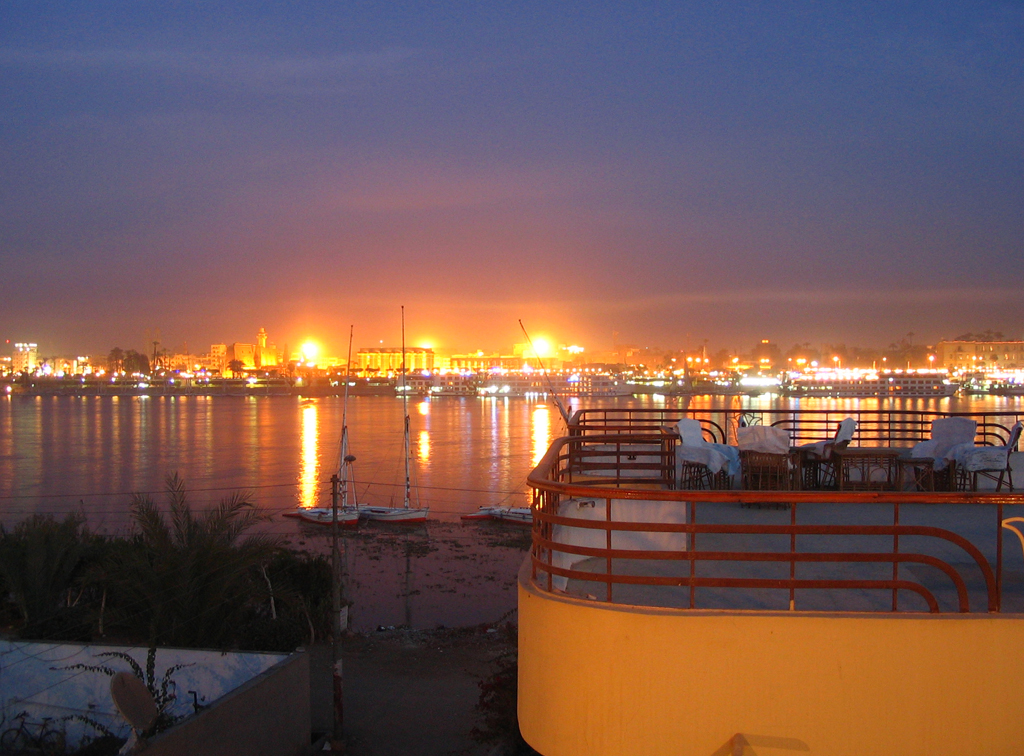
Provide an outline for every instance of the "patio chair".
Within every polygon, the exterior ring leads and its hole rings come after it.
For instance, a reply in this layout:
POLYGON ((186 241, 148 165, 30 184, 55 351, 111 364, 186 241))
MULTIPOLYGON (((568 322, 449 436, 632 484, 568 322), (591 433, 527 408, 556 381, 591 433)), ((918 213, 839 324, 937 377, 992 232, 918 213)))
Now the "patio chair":
POLYGON ((750 490, 792 490, 799 489, 799 466, 797 462, 797 454, 790 451, 790 440, 788 432, 784 429, 770 426, 751 426, 739 428, 737 432, 743 489, 750 490))
POLYGON ((931 438, 915 445, 911 450, 911 459, 932 459, 933 487, 940 490, 953 488, 955 481, 952 476, 950 463, 952 459, 951 451, 956 447, 963 445, 973 446, 977 428, 977 421, 966 417, 949 417, 933 420, 931 427, 931 438))
POLYGON ((704 438, 700 422, 694 419, 684 418, 677 423, 676 428, 680 439, 675 451, 676 455, 676 486, 681 489, 731 489, 732 481, 739 472, 739 457, 737 448, 723 444, 709 443, 704 438))
POLYGON ((1014 491, 1010 461, 1010 454, 1015 451, 1020 438, 1024 423, 1019 421, 1011 427, 1008 443, 1004 446, 981 447, 965 444, 961 444, 951 449, 953 474, 957 489, 965 491, 978 491, 979 477, 984 477, 996 482, 996 492, 1000 491, 1006 476, 1010 491, 1014 491))
POLYGON ((801 468, 802 484, 804 488, 833 488, 837 486, 836 466, 832 455, 832 451, 845 449, 852 440, 856 427, 856 422, 854 418, 847 417, 840 422, 832 440, 814 442, 797 447, 801 458, 801 468))

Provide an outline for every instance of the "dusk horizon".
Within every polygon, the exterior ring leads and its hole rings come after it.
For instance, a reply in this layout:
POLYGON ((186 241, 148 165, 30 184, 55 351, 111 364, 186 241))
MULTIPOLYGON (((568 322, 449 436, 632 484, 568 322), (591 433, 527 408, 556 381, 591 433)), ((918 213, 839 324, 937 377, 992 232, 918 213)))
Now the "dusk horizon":
POLYGON ((349 6, 72 6, 44 2, 0 7, 0 153, 3 157, 0 232, 0 339, 38 342, 44 354, 142 347, 156 329, 165 347, 252 340, 262 326, 279 346, 317 339, 328 354, 344 355, 351 323, 357 347, 400 341, 400 306, 406 306, 408 342, 450 350, 501 350, 523 340, 518 321, 554 342, 607 351, 616 343, 679 348, 706 338, 720 348, 744 349, 760 340, 883 346, 910 333, 927 343, 989 329, 1024 338, 1019 299, 1024 232, 1024 74, 1019 57, 1024 10, 1008 2, 911 4, 869 10, 808 3, 728 6, 527 4, 509 12, 456 3, 390 5, 387 12, 349 6))

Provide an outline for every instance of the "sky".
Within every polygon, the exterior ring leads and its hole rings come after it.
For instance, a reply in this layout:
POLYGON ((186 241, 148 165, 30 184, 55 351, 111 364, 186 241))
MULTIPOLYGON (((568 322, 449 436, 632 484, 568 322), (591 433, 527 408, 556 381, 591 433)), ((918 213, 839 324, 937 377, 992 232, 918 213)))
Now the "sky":
POLYGON ((1018 2, 552 2, 194 2, 77 3, 7 0, 0 1, 0 340, 38 342, 41 355, 105 354, 114 346, 143 349, 156 332, 164 345, 202 353, 211 343, 252 342, 262 326, 279 345, 317 339, 329 353, 344 354, 351 324, 356 347, 398 344, 404 304, 409 342, 451 350, 510 350, 522 331, 597 352, 618 343, 681 349, 708 340, 712 348, 748 348, 758 340, 884 346, 912 332, 917 343, 991 328, 1024 339, 1024 7, 1018 2))

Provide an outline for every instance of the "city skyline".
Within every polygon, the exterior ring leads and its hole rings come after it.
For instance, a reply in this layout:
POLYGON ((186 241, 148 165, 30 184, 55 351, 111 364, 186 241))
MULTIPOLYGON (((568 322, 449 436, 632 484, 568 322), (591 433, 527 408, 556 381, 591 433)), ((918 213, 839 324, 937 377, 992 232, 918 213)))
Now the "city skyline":
POLYGON ((885 344, 911 331, 927 343, 988 327, 1020 339, 1024 223, 1024 74, 1018 62, 1024 11, 1011 3, 911 3, 867 9, 810 3, 698 6, 662 3, 529 4, 501 10, 451 3, 389 5, 387 13, 355 6, 143 5, 70 6, 43 2, 0 6, 0 264, 0 339, 51 344, 54 353, 140 347, 144 330, 160 329, 169 343, 217 344, 227 334, 244 341, 256 321, 284 345, 314 337, 332 354, 344 354, 349 324, 355 324, 357 346, 400 341, 399 305, 407 306, 409 339, 456 351, 517 343, 521 318, 532 333, 602 351, 618 343, 667 346, 691 336, 738 348, 766 337, 778 342, 885 344))

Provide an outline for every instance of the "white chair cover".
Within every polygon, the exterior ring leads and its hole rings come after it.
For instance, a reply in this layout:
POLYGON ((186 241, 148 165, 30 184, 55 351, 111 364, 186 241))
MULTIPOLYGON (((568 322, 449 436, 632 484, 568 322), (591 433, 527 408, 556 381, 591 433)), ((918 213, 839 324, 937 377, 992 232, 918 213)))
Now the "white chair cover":
POLYGON ((771 426, 749 426, 737 428, 737 438, 740 451, 747 450, 765 453, 782 454, 788 453, 790 449, 790 435, 785 429, 771 426))
POLYGON ((830 457, 831 449, 838 444, 851 441, 853 437, 856 427, 856 419, 848 417, 841 421, 834 438, 830 440, 814 442, 802 445, 799 448, 803 450, 808 450, 824 460, 830 457))
POLYGON ((997 471, 1006 469, 1010 453, 1014 450, 1021 434, 1021 430, 1024 425, 1019 421, 1011 429, 1009 443, 1004 446, 985 446, 977 447, 970 443, 962 443, 952 448, 948 453, 952 459, 956 459, 956 464, 971 472, 986 471, 997 471))
POLYGON ((931 439, 917 444, 911 449, 911 458, 934 458, 934 470, 943 470, 957 453, 961 453, 974 446, 977 424, 975 420, 963 417, 938 418, 932 422, 931 439))

